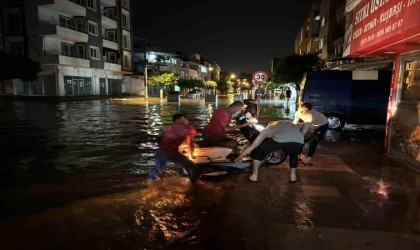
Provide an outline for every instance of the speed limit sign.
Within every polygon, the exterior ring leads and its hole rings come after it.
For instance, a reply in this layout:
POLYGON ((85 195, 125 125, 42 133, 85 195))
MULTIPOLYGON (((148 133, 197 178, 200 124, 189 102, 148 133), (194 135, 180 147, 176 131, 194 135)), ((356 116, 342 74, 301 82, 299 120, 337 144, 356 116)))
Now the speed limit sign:
POLYGON ((263 71, 258 71, 253 74, 253 80, 258 83, 261 83, 267 81, 268 77, 268 74, 263 71))

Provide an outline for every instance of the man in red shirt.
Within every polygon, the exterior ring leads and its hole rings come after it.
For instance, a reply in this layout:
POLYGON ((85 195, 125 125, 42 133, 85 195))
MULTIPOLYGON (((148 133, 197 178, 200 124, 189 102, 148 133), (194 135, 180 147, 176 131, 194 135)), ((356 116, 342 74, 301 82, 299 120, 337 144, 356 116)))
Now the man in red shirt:
POLYGON ((236 126, 228 126, 231 122, 233 115, 241 111, 244 107, 244 103, 241 101, 236 101, 226 107, 226 106, 220 107, 214 111, 209 123, 203 128, 202 134, 204 141, 212 145, 219 146, 228 147, 233 149, 232 154, 239 154, 238 142, 235 139, 226 137, 226 133, 235 130, 239 128, 236 126))
POLYGON ((199 174, 197 166, 186 156, 179 152, 178 148, 186 139, 191 158, 194 158, 194 149, 193 136, 197 134, 196 130, 189 122, 185 115, 180 113, 172 115, 173 124, 165 128, 158 142, 159 147, 155 155, 155 166, 149 171, 148 178, 148 183, 156 179, 158 174, 165 166, 168 160, 172 162, 180 164, 188 173, 188 175, 192 183, 194 184, 199 174))

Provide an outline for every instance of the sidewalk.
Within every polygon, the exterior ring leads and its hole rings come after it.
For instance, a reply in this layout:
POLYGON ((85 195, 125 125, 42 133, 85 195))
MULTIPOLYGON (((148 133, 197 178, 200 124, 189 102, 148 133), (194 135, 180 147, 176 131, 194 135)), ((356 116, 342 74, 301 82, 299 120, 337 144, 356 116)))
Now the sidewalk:
POLYGON ((210 222, 196 244, 191 244, 187 249, 342 249, 420 249, 420 174, 382 154, 382 146, 367 141, 348 139, 346 143, 323 142, 319 145, 317 153, 314 157, 314 165, 310 167, 298 166, 298 183, 288 183, 289 171, 287 162, 280 165, 260 168, 259 183, 252 183, 246 180, 247 173, 234 176, 231 187, 226 190, 210 222))

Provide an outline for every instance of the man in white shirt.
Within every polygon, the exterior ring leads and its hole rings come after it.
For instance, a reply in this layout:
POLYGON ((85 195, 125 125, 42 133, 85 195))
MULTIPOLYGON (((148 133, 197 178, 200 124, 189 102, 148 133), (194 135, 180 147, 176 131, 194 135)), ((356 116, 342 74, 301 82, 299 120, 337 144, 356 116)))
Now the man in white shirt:
POLYGON ((302 163, 306 166, 312 166, 312 158, 315 153, 318 144, 324 136, 328 128, 328 118, 320 112, 316 110, 312 109, 312 105, 308 102, 304 102, 300 104, 298 111, 296 111, 295 116, 293 123, 298 124, 300 120, 304 122, 301 125, 301 131, 304 135, 305 141, 309 143, 309 148, 307 157, 302 157, 300 158, 305 161, 302 163))

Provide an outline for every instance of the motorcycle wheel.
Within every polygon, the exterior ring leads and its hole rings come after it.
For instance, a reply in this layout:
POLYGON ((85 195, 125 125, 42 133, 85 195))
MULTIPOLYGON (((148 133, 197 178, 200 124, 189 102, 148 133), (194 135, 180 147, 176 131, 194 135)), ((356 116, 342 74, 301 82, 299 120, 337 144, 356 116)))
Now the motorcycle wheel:
POLYGON ((265 164, 270 165, 275 165, 280 164, 284 161, 286 160, 288 154, 286 151, 282 150, 278 150, 276 151, 270 152, 264 160, 265 164))

